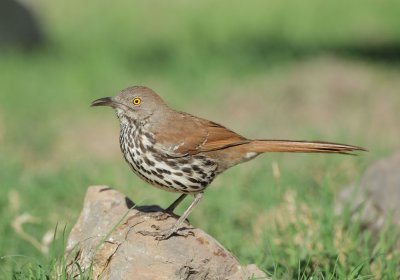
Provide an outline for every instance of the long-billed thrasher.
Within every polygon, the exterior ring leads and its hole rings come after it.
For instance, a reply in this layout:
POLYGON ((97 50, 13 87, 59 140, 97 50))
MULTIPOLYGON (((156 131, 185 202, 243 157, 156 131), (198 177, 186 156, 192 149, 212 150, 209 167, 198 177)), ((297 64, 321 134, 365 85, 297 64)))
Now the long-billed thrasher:
POLYGON ((92 102, 91 106, 109 106, 115 109, 120 123, 120 146, 125 159, 135 174, 150 184, 164 190, 182 194, 164 212, 171 213, 182 200, 189 194, 194 195, 194 200, 174 225, 170 229, 151 232, 141 232, 144 234, 156 236, 158 240, 166 239, 175 234, 187 235, 178 228, 199 202, 205 190, 215 177, 230 167, 252 159, 262 153, 269 152, 339 153, 345 155, 358 150, 365 151, 360 147, 334 143, 309 141, 267 140, 254 140, 248 139, 236 133, 217 123, 182 112, 178 112, 171 108, 151 89, 141 86, 135 86, 124 89, 114 97, 101 98, 92 102))

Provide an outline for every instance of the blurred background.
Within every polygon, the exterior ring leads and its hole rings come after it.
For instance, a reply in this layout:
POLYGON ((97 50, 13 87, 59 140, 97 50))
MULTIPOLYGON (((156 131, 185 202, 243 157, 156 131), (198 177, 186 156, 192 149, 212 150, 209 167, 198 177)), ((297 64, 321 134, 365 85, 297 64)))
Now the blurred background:
MULTIPOLYGON (((152 188, 132 174, 120 155, 118 140, 119 127, 114 112, 105 108, 89 108, 91 101, 97 98, 114 95, 127 86, 145 85, 156 91, 174 108, 216 121, 250 138, 317 140, 346 143, 366 147, 370 152, 358 157, 331 155, 270 154, 231 169, 218 178, 208 190, 202 203, 190 217, 192 223, 208 232, 234 253, 242 263, 255 263, 272 277, 290 279, 323 275, 327 279, 364 277, 394 279, 399 276, 400 257, 387 230, 374 237, 346 215, 336 216, 333 210, 337 193, 349 184, 358 181, 369 164, 400 149, 400 2, 395 0, 331 1, 161 1, 85 1, 15 0, 1 0, 0 9, 0 272, 7 279, 22 279, 30 273, 51 274, 55 263, 59 260, 69 231, 79 214, 88 185, 105 184, 121 191, 138 203, 168 205, 176 195, 152 188)), ((177 210, 180 214, 189 201, 177 210)))

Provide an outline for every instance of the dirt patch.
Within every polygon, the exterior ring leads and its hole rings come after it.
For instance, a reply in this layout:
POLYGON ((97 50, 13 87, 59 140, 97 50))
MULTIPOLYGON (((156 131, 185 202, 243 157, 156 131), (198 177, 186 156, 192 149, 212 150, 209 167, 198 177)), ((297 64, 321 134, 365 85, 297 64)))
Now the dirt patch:
POLYGON ((60 154, 64 156, 73 154, 79 157, 87 157, 99 159, 111 159, 120 158, 119 137, 119 123, 114 119, 110 118, 110 120, 104 119, 86 119, 85 121, 69 126, 62 130, 55 145, 53 154, 60 154))

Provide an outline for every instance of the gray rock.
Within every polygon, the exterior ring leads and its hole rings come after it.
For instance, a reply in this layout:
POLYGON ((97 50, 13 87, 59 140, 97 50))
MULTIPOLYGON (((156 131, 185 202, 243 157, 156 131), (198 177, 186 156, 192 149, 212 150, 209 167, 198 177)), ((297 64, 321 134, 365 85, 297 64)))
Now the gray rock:
POLYGON ((12 0, 0 0, 0 47, 7 47, 16 46, 28 49, 33 47, 43 41, 43 36, 41 31, 35 18, 30 10, 19 2, 12 0))
POLYGON ((143 230, 154 230, 154 226, 162 228, 170 227, 175 221, 175 217, 170 216, 165 220, 158 220, 149 214, 149 211, 162 211, 158 206, 142 207, 135 207, 133 202, 117 191, 104 186, 95 186, 88 189, 85 200, 83 209, 77 222, 73 228, 68 239, 65 256, 68 264, 67 269, 70 276, 78 277, 80 269, 84 271, 91 271, 94 279, 186 279, 267 279, 265 274, 253 264, 245 268, 241 267, 236 258, 213 238, 201 230, 185 225, 192 230, 194 234, 187 237, 175 236, 163 241, 156 241, 154 237, 141 235, 138 231, 143 230))
POLYGON ((363 176, 359 184, 351 186, 341 192, 338 197, 336 208, 337 213, 343 212, 346 206, 351 212, 354 217, 360 219, 363 225, 373 230, 380 230, 389 217, 394 223, 400 225, 400 151, 389 157, 378 161, 369 167, 363 176))

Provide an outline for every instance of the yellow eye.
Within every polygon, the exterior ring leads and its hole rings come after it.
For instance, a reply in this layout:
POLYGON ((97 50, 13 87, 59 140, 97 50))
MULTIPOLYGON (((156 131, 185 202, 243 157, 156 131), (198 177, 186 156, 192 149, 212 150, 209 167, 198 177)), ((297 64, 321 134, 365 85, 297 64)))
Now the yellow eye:
POLYGON ((132 104, 135 105, 139 105, 141 103, 141 99, 139 98, 135 98, 132 100, 132 104))

